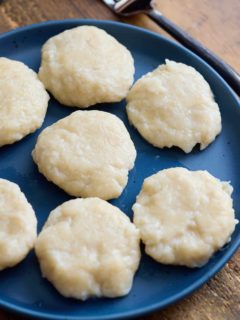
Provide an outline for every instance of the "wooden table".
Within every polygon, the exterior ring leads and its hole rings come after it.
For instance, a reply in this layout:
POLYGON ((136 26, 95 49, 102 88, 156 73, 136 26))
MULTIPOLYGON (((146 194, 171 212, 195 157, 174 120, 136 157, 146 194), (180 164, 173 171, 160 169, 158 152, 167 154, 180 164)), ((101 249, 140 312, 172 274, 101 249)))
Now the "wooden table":
MULTIPOLYGON (((156 4, 163 13, 223 58, 240 73, 240 0, 156 0, 156 4)), ((240 320, 240 251, 238 251, 225 268, 199 290, 191 296, 178 303, 151 315, 141 318, 141 320, 240 320)), ((70 18, 90 18, 116 20, 121 20, 112 13, 98 0, 5 0, 0 1, 0 32, 4 32, 16 27, 47 20, 70 18)), ((143 14, 138 16, 122 20, 126 22, 148 28, 155 31, 167 35, 143 14)), ((24 319, 26 318, 16 316, 4 311, 0 311, 0 320, 11 320, 24 319)))

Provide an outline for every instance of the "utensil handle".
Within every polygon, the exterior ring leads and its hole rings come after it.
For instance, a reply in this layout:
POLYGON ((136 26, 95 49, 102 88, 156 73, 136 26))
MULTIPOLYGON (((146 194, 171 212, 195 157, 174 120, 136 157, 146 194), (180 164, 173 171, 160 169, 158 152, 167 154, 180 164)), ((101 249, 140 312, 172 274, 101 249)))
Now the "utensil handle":
POLYGON ((165 30, 172 36, 187 48, 202 58, 212 66, 225 80, 239 96, 240 94, 240 75, 235 71, 231 67, 198 41, 192 38, 192 37, 155 9, 150 10, 148 13, 149 17, 151 18, 160 26, 165 30))

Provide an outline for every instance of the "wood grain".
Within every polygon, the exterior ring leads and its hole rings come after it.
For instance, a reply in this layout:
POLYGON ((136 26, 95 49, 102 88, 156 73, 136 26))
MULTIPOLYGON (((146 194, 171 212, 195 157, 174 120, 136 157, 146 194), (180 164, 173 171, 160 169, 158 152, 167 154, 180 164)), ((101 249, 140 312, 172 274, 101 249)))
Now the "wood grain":
MULTIPOLYGON (((240 0, 234 0, 156 0, 156 6, 168 17, 224 59, 236 69, 240 73, 240 0)), ((240 251, 238 251, 224 269, 198 291, 189 297, 178 303, 154 314, 145 317, 141 317, 141 320, 240 320, 240 251)), ((106 8, 101 1, 95 0, 20 0, 0 0, 0 33, 16 27, 48 20, 71 18, 87 18, 119 20, 141 26, 166 35, 166 33, 157 26, 144 15, 140 15, 126 19, 120 19, 106 8)), ((4 311, 0 311, 0 320, 16 320, 27 318, 16 316, 4 311)))

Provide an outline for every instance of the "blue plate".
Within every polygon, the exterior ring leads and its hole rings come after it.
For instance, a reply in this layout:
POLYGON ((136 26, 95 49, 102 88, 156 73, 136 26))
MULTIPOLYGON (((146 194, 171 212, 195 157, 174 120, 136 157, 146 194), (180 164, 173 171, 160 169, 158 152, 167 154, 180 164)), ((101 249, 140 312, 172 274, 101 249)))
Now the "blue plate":
MULTIPOLYGON (((40 63, 40 51, 43 44, 47 39, 67 29, 85 24, 94 25, 104 29, 115 37, 131 51, 135 59, 136 79, 164 62, 166 58, 185 63, 194 67, 201 73, 209 83, 221 110, 223 125, 222 133, 208 148, 200 152, 197 147, 188 155, 176 148, 161 150, 153 147, 141 138, 139 134, 128 123, 125 110, 125 102, 114 104, 101 104, 95 108, 114 113, 124 121, 135 144, 138 153, 135 167, 130 174, 128 184, 121 197, 111 202, 132 217, 131 208, 140 189, 144 178, 162 169, 171 167, 182 166, 193 170, 200 169, 205 169, 222 180, 230 180, 234 188, 233 198, 237 216, 240 220, 240 181, 239 177, 240 163, 240 111, 238 99, 228 86, 207 64, 190 52, 174 42, 152 32, 128 25, 109 21, 81 20, 66 20, 49 22, 17 29, 0 36, 0 56, 4 56, 21 61, 37 71, 40 63)), ((150 258, 143 254, 139 270, 136 275, 132 290, 127 297, 115 299, 91 299, 85 302, 64 298, 41 276, 38 264, 34 253, 29 254, 27 258, 17 266, 0 272, 0 305, 14 311, 35 317, 51 319, 74 319, 99 320, 116 319, 135 316, 164 307, 182 298, 199 287, 217 272, 229 259, 235 251, 240 243, 240 225, 238 225, 232 237, 232 241, 220 251, 215 254, 207 265, 199 269, 190 269, 182 267, 165 266, 155 262, 150 258)), ((41 229, 50 211, 58 205, 71 198, 53 184, 48 182, 38 171, 31 158, 31 152, 36 142, 37 137, 42 129, 50 125, 59 119, 68 115, 75 110, 61 105, 52 98, 43 127, 35 133, 28 136, 20 142, 0 148, 0 177, 5 178, 18 183, 35 209, 39 221, 38 228, 41 229)))

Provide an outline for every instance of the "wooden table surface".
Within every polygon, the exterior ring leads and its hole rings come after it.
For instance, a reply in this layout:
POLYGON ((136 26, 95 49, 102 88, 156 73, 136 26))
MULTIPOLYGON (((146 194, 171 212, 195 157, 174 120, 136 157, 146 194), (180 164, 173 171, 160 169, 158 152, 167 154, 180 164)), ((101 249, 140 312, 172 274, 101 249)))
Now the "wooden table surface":
MULTIPOLYGON (((176 23, 219 55, 240 72, 240 0, 156 0, 156 5, 162 12, 176 23)), ((224 269, 219 273, 199 290, 189 297, 163 310, 148 316, 141 317, 141 320, 240 320, 240 251, 238 251, 224 269)), ((153 23, 148 17, 141 15, 126 19, 121 19, 112 13, 98 0, 7 0, 0 1, 0 33, 21 26, 48 20, 71 18, 93 18, 100 19, 119 20, 144 27, 166 35, 166 33, 153 23)), ((17 320, 26 318, 17 316, 4 311, 0 311, 0 320, 17 320)))

